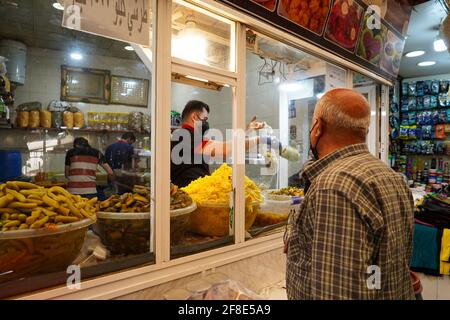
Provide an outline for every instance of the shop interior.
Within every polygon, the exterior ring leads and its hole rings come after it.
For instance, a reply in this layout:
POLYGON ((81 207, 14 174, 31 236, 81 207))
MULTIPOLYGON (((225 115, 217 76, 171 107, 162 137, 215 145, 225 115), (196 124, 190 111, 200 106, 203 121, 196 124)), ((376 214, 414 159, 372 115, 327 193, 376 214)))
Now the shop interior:
MULTIPOLYGON (((129 268, 155 263, 154 222, 159 213, 154 211, 151 196, 152 159, 158 151, 150 148, 157 134, 152 126, 152 69, 139 56, 136 45, 60 27, 63 11, 50 0, 21 1, 14 9, 5 4, 8 13, 0 21, 0 85, 3 89, 0 116, 0 154, 2 163, 8 163, 6 171, 0 172, 0 184, 9 180, 35 183, 41 188, 67 188, 68 181, 65 173, 67 152, 73 148, 74 138, 82 137, 102 153, 126 133, 133 133, 136 137, 131 167, 114 169, 114 184, 109 180, 107 172, 99 166, 95 171, 98 203, 97 222, 81 226, 78 232, 57 233, 50 248, 43 248, 43 255, 24 254, 15 261, 0 264, 0 298, 60 284, 65 275, 66 262, 80 265, 87 279, 129 268), (52 264, 58 252, 62 256, 52 264), (2 64, 7 71, 2 75, 2 64)), ((370 152, 404 175, 419 205, 427 194, 445 194, 450 182, 450 120, 450 74, 442 72, 450 69, 449 49, 435 44, 443 35, 441 25, 448 12, 439 1, 427 1, 414 7, 409 25, 398 81, 391 87, 357 72, 345 68, 305 50, 301 50, 250 28, 246 29, 245 77, 245 119, 248 124, 253 117, 267 125, 261 134, 273 134, 285 148, 281 151, 268 145, 245 154, 245 234, 246 241, 285 231, 289 218, 297 211, 304 194, 298 173, 309 157, 309 132, 315 105, 324 93, 334 88, 352 86, 369 100, 372 118, 367 142, 370 152)), ((167 195, 171 200, 170 236, 171 260, 233 244, 235 234, 229 229, 232 157, 227 157, 226 164, 210 163, 211 176, 184 189, 173 185, 167 195)), ((235 72, 235 23, 177 0, 172 7, 172 57, 228 72, 235 72)), ((229 130, 233 129, 234 89, 232 85, 172 71, 170 132, 178 131, 182 124, 181 114, 188 100, 201 100, 209 106, 209 126, 222 134, 212 139, 230 140, 229 130)), ((14 212, 5 206, 0 231, 0 253, 15 255, 27 251, 20 239, 7 236, 9 232, 19 232, 21 223, 4 226, 14 212)), ((446 286, 450 291, 448 277, 425 278, 424 288, 431 299, 446 286)), ((450 273, 424 261, 417 264, 418 270, 431 269, 431 274, 440 275, 450 273)), ((56 227, 71 231, 64 221, 56 227)), ((21 186, 4 184, 4 189, 16 186, 20 194, 21 186)))

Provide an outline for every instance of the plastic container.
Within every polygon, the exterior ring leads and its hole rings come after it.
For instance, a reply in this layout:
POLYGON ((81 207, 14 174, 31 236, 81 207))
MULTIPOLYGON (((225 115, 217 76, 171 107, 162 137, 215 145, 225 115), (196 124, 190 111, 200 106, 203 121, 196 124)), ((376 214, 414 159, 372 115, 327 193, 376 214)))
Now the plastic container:
POLYGON ((14 150, 0 150, 0 161, 2 168, 0 171, 0 181, 4 181, 13 180, 21 176, 22 174, 22 159, 20 151, 14 150))
POLYGON ((46 228, 31 230, 21 230, 0 232, 0 283, 24 276, 29 276, 51 272, 64 271, 76 258, 80 252, 84 241, 87 229, 94 221, 85 218, 84 220, 59 226, 51 230, 46 228))
MULTIPOLYGON (((225 236, 229 234, 229 221, 230 207, 228 203, 212 203, 204 202, 202 203, 197 203, 197 208, 191 215, 190 220, 190 231, 205 236, 225 236)), ((245 208, 245 229, 249 230, 254 222, 259 209, 259 202, 254 202, 245 208)))
POLYGON ((257 227, 263 227, 280 223, 288 220, 289 215, 292 211, 294 209, 291 200, 276 201, 272 200, 266 200, 265 203, 261 204, 254 224, 257 227))
POLYGON ((170 226, 171 241, 171 245, 175 245, 179 243, 184 239, 185 233, 189 226, 191 213, 197 209, 197 206, 194 201, 189 207, 173 210, 171 211, 170 226))
POLYGON ((186 289, 191 293, 189 300, 203 300, 203 299, 205 295, 212 286, 209 282, 203 279, 199 279, 190 282, 186 285, 186 289))
POLYGON ((95 232, 100 236, 102 242, 113 255, 143 254, 150 251, 150 212, 138 213, 97 212, 97 222, 94 228, 95 232))

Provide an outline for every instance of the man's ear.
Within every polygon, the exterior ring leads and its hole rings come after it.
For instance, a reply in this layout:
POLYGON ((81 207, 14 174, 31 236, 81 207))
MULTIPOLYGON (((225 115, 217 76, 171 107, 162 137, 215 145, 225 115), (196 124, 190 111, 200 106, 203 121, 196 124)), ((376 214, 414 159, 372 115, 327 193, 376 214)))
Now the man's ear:
POLYGON ((325 127, 324 126, 324 120, 323 122, 322 118, 318 118, 317 121, 317 128, 315 132, 315 136, 317 137, 322 135, 324 131, 325 127))

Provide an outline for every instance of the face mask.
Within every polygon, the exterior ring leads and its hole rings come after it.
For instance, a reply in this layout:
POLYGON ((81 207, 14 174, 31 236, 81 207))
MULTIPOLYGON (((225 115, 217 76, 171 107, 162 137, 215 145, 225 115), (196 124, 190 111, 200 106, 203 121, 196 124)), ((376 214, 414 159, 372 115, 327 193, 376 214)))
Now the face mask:
MULTIPOLYGON (((311 139, 310 140, 310 154, 311 152, 313 156, 313 160, 319 160, 319 154, 318 156, 317 146, 319 142, 320 138, 320 136, 317 141, 315 146, 312 146, 311 139)), ((313 126, 310 131, 310 135, 317 124, 318 122, 317 120, 313 126)))
POLYGON ((208 121, 202 121, 202 134, 205 134, 206 131, 209 130, 209 125, 208 121))

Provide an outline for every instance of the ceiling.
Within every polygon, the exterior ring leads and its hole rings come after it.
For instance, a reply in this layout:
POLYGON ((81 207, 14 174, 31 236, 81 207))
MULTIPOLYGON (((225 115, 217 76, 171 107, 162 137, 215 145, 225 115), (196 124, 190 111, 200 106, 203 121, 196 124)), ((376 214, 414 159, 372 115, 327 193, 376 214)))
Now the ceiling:
POLYGON ((399 75, 406 78, 434 75, 446 73, 450 73, 450 51, 438 52, 433 51, 433 42, 438 33, 437 27, 440 25, 442 19, 446 14, 442 6, 436 0, 432 0, 415 6, 411 16, 404 53, 417 50, 423 50, 427 53, 421 57, 411 58, 403 57, 401 63, 399 75), (424 67, 418 67, 417 63, 430 60, 438 62, 434 66, 424 67))
POLYGON ((91 54, 128 59, 137 59, 136 53, 124 50, 126 43, 80 32, 71 30, 61 27, 63 11, 56 10, 51 6, 56 0, 0 0, 0 39, 8 39, 20 41, 31 47, 45 48, 70 52, 75 48, 85 54, 91 54))

